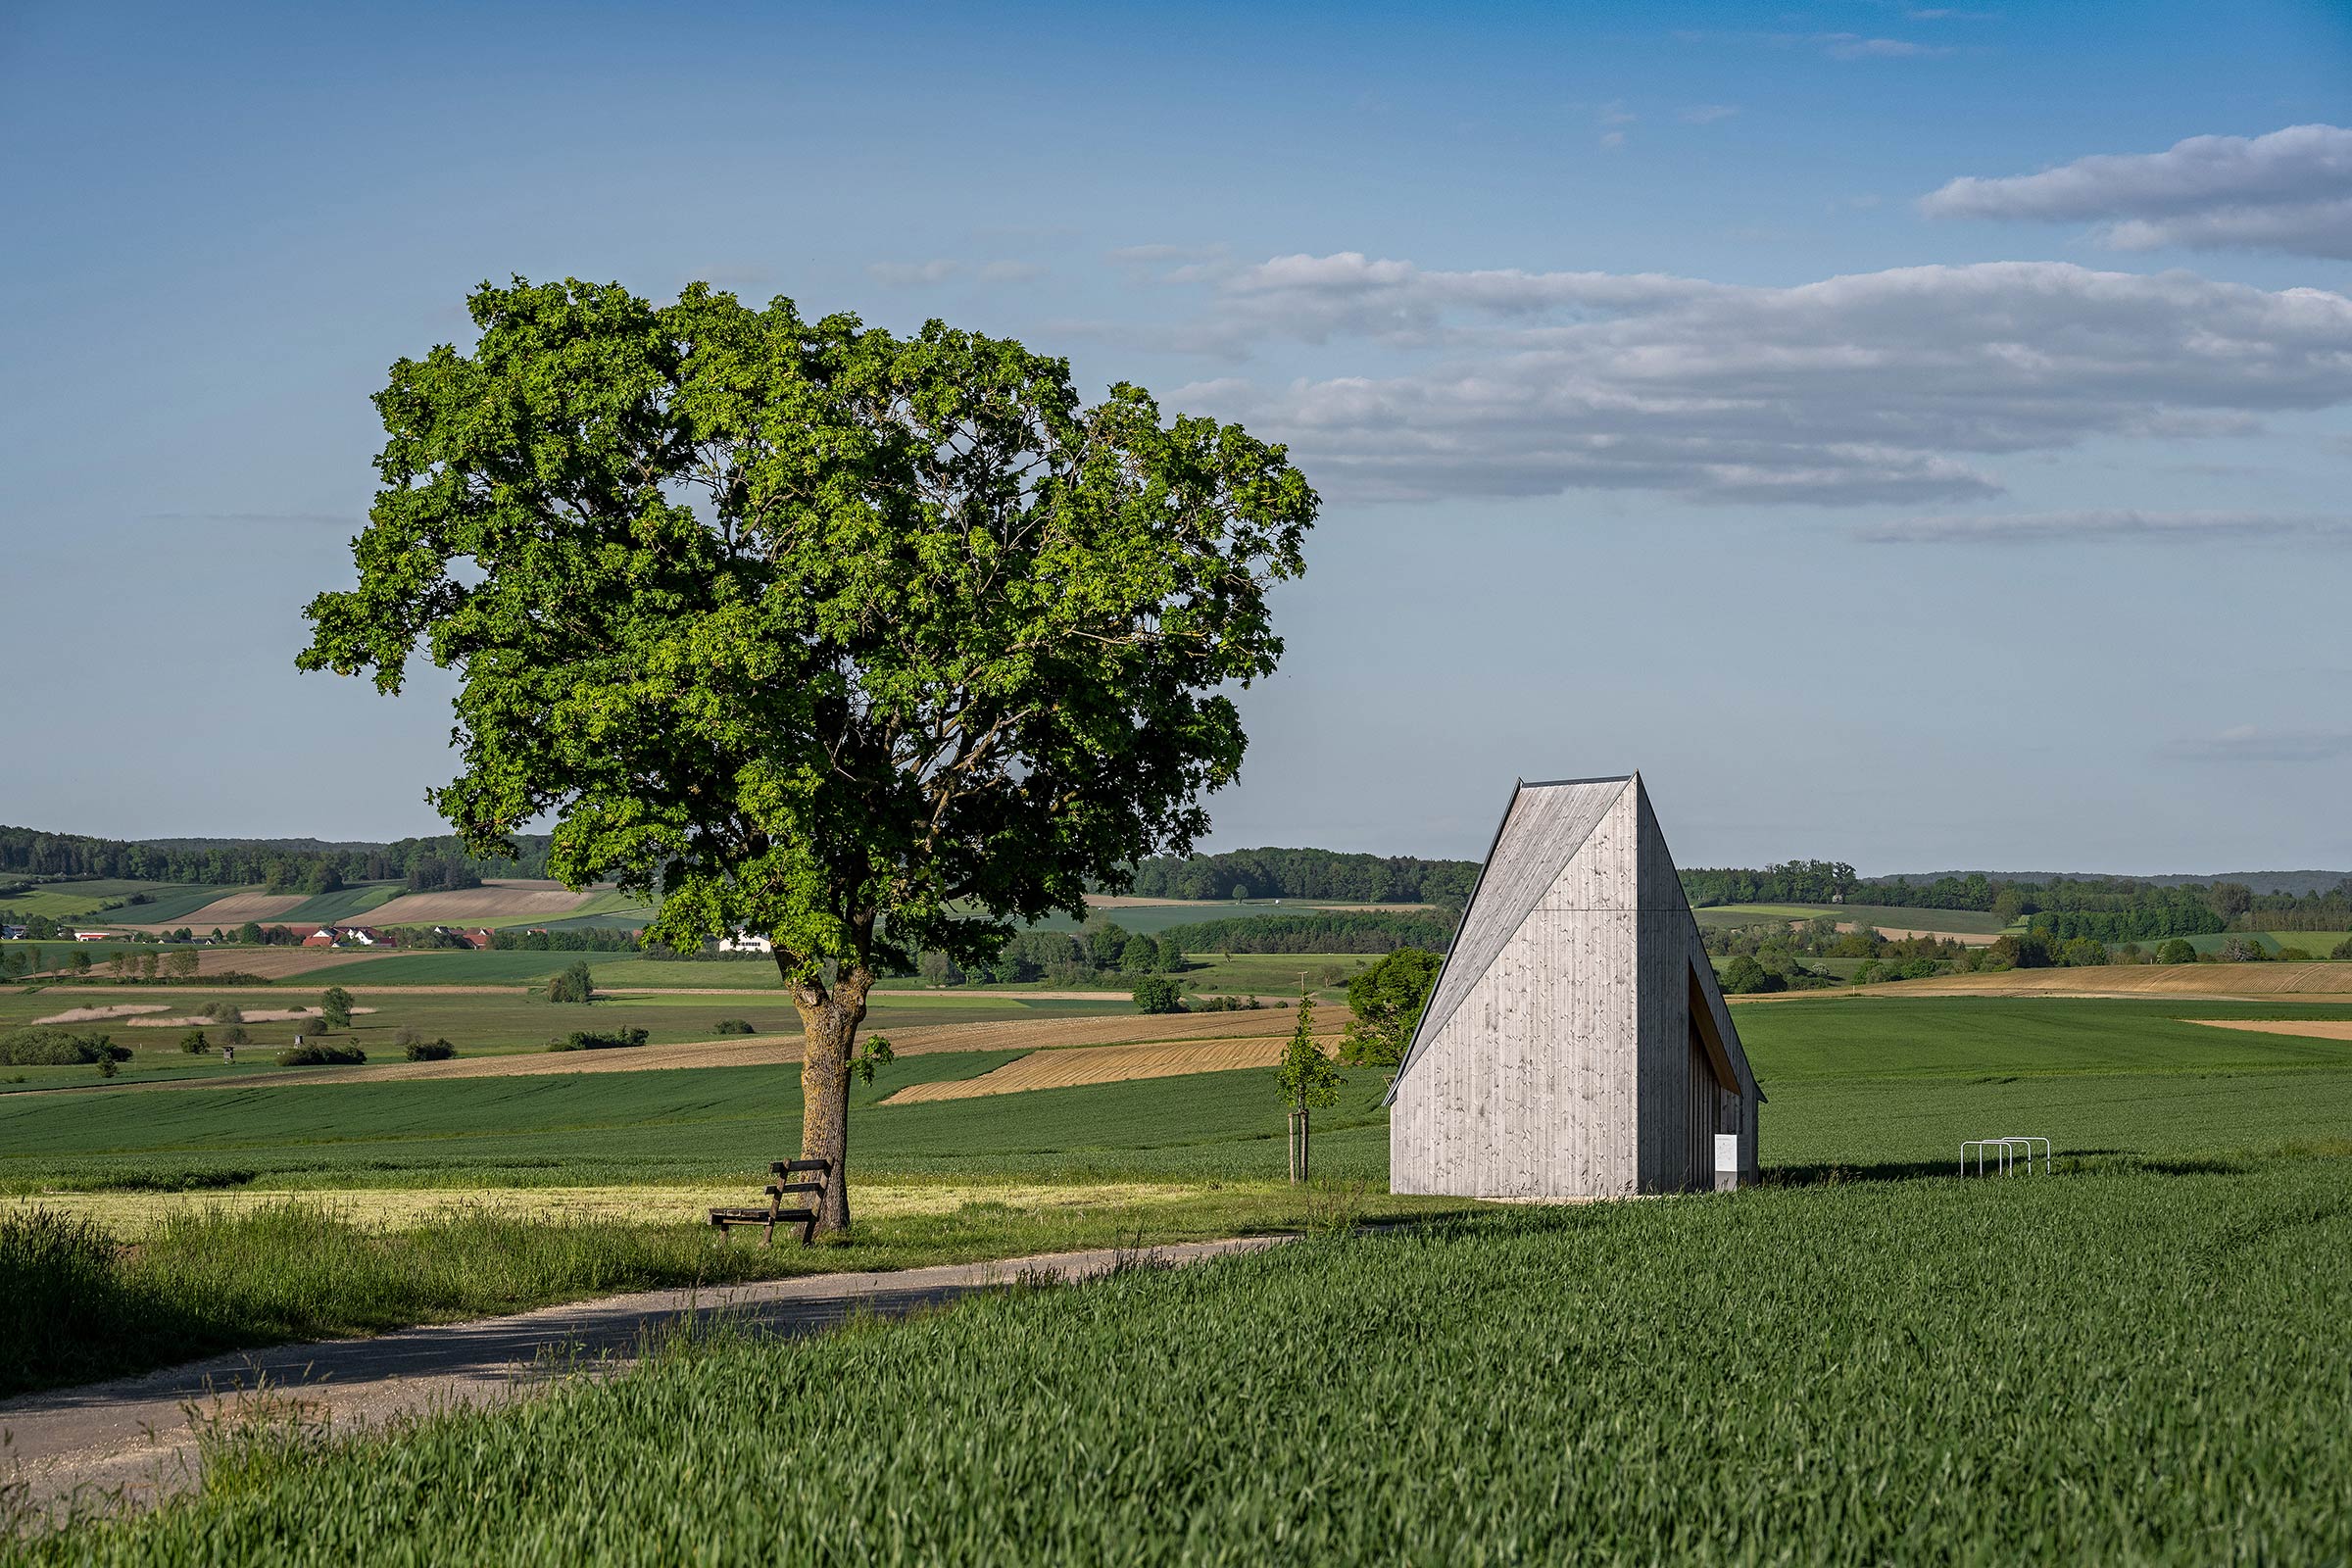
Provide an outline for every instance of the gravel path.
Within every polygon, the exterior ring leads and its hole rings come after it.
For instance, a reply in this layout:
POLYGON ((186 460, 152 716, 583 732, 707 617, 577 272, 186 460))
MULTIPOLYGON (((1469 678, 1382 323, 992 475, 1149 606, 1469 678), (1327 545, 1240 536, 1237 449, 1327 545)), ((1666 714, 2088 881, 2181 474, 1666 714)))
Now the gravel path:
MULTIPOLYGON (((791 1337, 819 1332, 859 1311, 899 1315, 1041 1273, 1069 1282, 1106 1275, 1121 1259, 1115 1250, 1093 1250, 879 1273, 816 1275, 706 1290, 639 1293, 475 1321, 416 1328, 373 1338, 280 1347, 227 1355, 140 1376, 0 1401, 1 1488, 18 1489, 36 1522, 143 1506, 200 1484, 195 1422, 235 1415, 271 1396, 298 1400, 305 1418, 348 1432, 457 1403, 481 1403, 529 1396, 562 1376, 623 1369, 646 1335, 718 1312, 763 1332, 791 1337)), ((1275 1246, 1285 1237, 1172 1245, 1152 1250, 1156 1260, 1183 1263, 1275 1246)))

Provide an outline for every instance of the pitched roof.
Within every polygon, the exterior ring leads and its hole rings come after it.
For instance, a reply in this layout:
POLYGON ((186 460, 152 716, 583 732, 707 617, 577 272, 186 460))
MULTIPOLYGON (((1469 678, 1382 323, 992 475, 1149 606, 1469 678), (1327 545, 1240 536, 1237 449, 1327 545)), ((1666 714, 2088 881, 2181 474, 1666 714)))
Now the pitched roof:
POLYGON ((1617 802, 1636 781, 1636 774, 1609 777, 1516 784, 1413 1039, 1395 1075, 1400 1081, 1422 1050, 1474 988, 1617 802))
MULTIPOLYGON (((1391 1082, 1383 1103, 1393 1103, 1398 1084, 1430 1041, 1465 1000, 1588 842, 1606 814, 1640 783, 1639 773, 1598 778, 1517 783, 1410 1045, 1391 1082)), ((1708 961, 1694 940, 1691 953, 1692 982, 1740 1079, 1762 1099, 1708 961)), ((1690 915, 1669 858, 1661 867, 1675 902, 1690 915)), ((1652 819, 1646 828, 1664 855, 1663 840, 1652 819)))

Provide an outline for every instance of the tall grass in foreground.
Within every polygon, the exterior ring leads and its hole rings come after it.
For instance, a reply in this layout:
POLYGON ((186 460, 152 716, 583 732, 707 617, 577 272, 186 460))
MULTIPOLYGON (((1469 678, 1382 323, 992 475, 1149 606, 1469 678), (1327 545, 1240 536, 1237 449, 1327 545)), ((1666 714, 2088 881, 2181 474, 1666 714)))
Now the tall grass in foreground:
POLYGON ((1404 1563, 2331 1562, 2352 1554, 2352 1366, 2341 1329, 2352 1300, 2352 1161, 2305 1159, 2173 1175, 2154 1167, 2027 1181, 1862 1183, 1486 1216, 1418 1233, 1312 1240, 1255 1256, 1060 1291, 1018 1292, 797 1343, 716 1343, 509 1410, 440 1415, 394 1434, 325 1446, 262 1441, 225 1457, 208 1494, 148 1518, 72 1532, 33 1548, 42 1560, 114 1563, 1404 1563))
POLYGON ((355 1224, 329 1200, 299 1200, 237 1211, 206 1207, 173 1213, 135 1247, 122 1247, 96 1227, 45 1210, 0 1213, 0 1395, 148 1369, 219 1351, 475 1316, 626 1291, 720 1284, 830 1270, 875 1270, 1313 1226, 1342 1210, 1412 1211, 1459 1205, 1331 1189, 1228 1189, 1182 1203, 1020 1206, 979 1199, 951 1211, 862 1219, 850 1236, 813 1248, 760 1248, 755 1234, 725 1238, 701 1225, 520 1216, 455 1202, 397 1232, 355 1224))
POLYGON ((318 1202, 291 1201, 237 1213, 201 1209, 171 1215, 136 1248, 122 1248, 94 1226, 40 1209, 0 1215, 0 1394, 139 1370, 220 1350, 299 1339, 347 1335, 614 1291, 755 1277, 762 1266, 746 1249, 719 1249, 698 1228, 597 1221, 559 1223, 452 1206, 407 1232, 371 1234, 318 1202))

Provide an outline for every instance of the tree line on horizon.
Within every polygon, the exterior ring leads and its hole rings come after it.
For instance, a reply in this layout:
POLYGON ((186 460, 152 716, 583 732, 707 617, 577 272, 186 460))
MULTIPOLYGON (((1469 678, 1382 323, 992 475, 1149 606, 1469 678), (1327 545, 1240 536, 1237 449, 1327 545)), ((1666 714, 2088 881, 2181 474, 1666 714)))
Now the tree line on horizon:
POLYGON ((264 886, 273 893, 326 893, 359 882, 404 881, 412 893, 478 886, 485 876, 533 878, 545 875, 549 836, 518 835, 514 858, 472 857, 455 836, 409 838, 385 844, 306 849, 270 841, 125 841, 0 825, 0 873, 47 879, 122 879, 210 886, 264 886))
MULTIPOLYGON (((1923 882, 1863 880, 1845 861, 1794 859, 1758 868, 1695 867, 1681 870, 1684 889, 1693 908, 1728 905, 1862 903, 1891 907, 1986 911, 2062 942, 2080 937, 2110 943, 2252 930, 2352 930, 2352 877, 2326 892, 2262 894, 2240 884, 2063 877, 2032 882, 1973 872, 1923 882)), ((456 837, 418 837, 378 845, 340 845, 312 850, 272 841, 121 841, 0 825, 0 873, 36 878, 114 878, 228 886, 262 885, 274 892, 327 893, 356 882, 404 881, 411 893, 472 887, 486 876, 536 877, 547 873, 548 835, 516 835, 514 858, 473 857, 456 837)), ((1434 938, 1417 934, 1407 945, 1442 948, 1477 881, 1479 861, 1267 847, 1139 860, 1123 888, 1098 882, 1095 890, 1207 902, 1273 899, 1435 906, 1443 930, 1434 938)), ((1218 941, 1207 946, 1250 952, 1275 933, 1266 930, 1242 946, 1218 941)), ((1387 943, 1368 929, 1342 940, 1387 943)), ((1389 946, 1349 946, 1320 950, 1385 952, 1389 946)))

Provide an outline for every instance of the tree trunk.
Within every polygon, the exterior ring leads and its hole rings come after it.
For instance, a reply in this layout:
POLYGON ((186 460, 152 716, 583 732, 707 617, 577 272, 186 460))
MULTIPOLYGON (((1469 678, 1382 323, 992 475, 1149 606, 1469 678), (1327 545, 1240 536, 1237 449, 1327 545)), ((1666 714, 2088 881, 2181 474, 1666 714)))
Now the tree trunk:
POLYGON ((830 1161, 816 1230, 826 1234, 847 1230, 851 1223, 847 1165, 850 1076, 857 1031, 865 1013, 865 1001, 873 976, 861 969, 844 972, 830 989, 818 984, 787 981, 804 1027, 803 1096, 805 1101, 801 1158, 830 1161))

